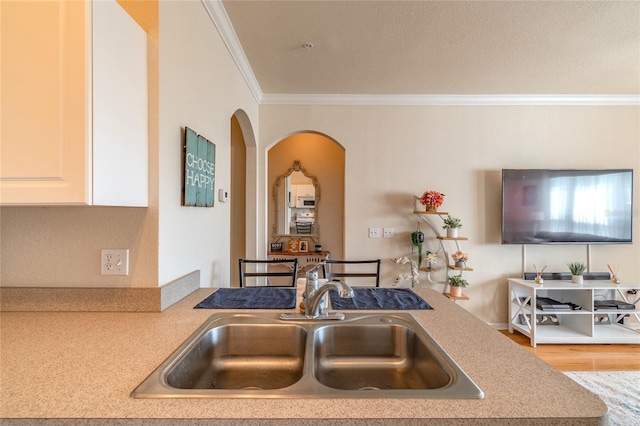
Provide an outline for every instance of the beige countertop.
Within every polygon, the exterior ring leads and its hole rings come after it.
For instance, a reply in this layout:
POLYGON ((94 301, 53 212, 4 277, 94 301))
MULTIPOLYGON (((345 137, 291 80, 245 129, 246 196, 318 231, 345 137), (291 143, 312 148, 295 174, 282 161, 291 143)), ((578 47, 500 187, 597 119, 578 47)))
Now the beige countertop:
POLYGON ((248 425, 267 424, 320 424, 319 419, 326 419, 328 424, 353 425, 372 425, 395 424, 403 418, 403 425, 448 424, 527 424, 606 424, 606 406, 600 399, 437 292, 429 289, 415 289, 435 310, 409 311, 485 393, 483 400, 418 399, 132 399, 130 392, 185 340, 207 317, 221 310, 191 309, 215 289, 199 289, 161 313, 7 312, 0 313, 0 417, 10 425, 9 419, 59 419, 92 419, 91 423, 102 424, 143 423, 142 419, 182 419, 190 423, 195 419, 203 419, 203 424, 248 425))

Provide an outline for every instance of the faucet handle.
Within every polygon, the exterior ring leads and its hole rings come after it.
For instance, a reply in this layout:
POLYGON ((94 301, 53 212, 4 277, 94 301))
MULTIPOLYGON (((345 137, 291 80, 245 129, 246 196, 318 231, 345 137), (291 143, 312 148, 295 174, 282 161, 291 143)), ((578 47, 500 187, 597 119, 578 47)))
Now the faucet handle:
POLYGON ((313 268, 308 271, 307 270, 306 276, 307 280, 311 280, 316 281, 318 280, 318 268, 326 263, 322 261, 318 263, 313 267, 313 268))

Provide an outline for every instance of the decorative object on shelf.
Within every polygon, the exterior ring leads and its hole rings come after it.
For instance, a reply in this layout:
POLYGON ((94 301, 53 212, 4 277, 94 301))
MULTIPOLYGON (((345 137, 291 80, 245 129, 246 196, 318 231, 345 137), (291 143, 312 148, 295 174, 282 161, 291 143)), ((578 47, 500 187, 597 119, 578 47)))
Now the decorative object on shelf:
POLYGON ((412 282, 412 287, 418 286, 419 272, 417 263, 405 256, 398 258, 394 258, 390 259, 395 263, 400 265, 400 264, 404 265, 405 264, 410 263, 411 267, 411 275, 405 274, 400 274, 394 281, 393 287, 402 281, 406 280, 410 278, 412 282))
POLYGON ((420 226, 418 222, 417 229, 417 230, 411 234, 411 236, 412 246, 417 247, 418 251, 418 268, 421 266, 422 262, 422 249, 424 241, 424 235, 420 230, 420 226))
POLYGON ((443 229, 446 229, 447 233, 447 237, 452 238, 458 238, 458 229, 462 227, 462 224, 460 219, 452 216, 448 214, 444 221, 443 229))
POLYGON ((547 265, 545 265, 539 272, 535 264, 533 264, 534 269, 536 273, 536 277, 534 278, 534 282, 537 284, 542 284, 544 281, 542 277, 543 272, 544 272, 547 267, 547 265))
POLYGON ((318 253, 322 252, 322 245, 320 244, 315 244, 315 252, 318 253))
POLYGON ((271 243, 270 246, 270 251, 273 252, 282 252, 283 248, 283 244, 281 242, 277 242, 275 243, 271 243))
POLYGON ((468 253, 465 252, 460 250, 455 251, 451 256, 455 263, 455 267, 460 268, 465 268, 466 266, 466 262, 468 261, 469 257, 468 253))
POLYGON ((298 251, 304 253, 308 252, 308 241, 306 240, 300 240, 298 248, 298 251))
POLYGON ((451 296, 458 297, 462 296, 462 287, 466 287, 470 284, 460 275, 453 275, 448 278, 448 283, 450 286, 450 292, 451 296))
POLYGON ((429 190, 430 191, 425 191, 419 199, 422 205, 426 205, 426 212, 436 212, 439 207, 443 204, 445 194, 440 193, 439 191, 429 190))
POLYGON ((290 239, 288 242, 288 251, 293 253, 297 253, 299 249, 299 245, 300 241, 296 239, 290 239))
POLYGON ((611 274, 610 279, 611 284, 620 284, 620 281, 618 276, 619 266, 620 265, 616 265, 615 268, 608 264, 607 265, 607 266, 611 274))
POLYGON ((437 252, 434 253, 430 251, 426 251, 424 258, 424 259, 427 263, 427 268, 432 270, 433 264, 437 263, 438 259, 437 252))
POLYGON ((581 262, 572 262, 570 263, 566 263, 572 275, 572 282, 578 284, 583 284, 583 275, 586 269, 585 265, 581 262))

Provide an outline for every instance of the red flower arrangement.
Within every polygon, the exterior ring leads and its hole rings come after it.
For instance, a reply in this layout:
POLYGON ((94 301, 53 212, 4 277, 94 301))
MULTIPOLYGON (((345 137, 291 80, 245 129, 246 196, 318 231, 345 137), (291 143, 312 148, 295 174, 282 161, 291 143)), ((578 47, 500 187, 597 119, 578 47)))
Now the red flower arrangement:
POLYGON ((443 204, 445 194, 443 194, 437 191, 430 190, 423 193, 419 199, 422 205, 431 206, 435 209, 439 207, 443 204))

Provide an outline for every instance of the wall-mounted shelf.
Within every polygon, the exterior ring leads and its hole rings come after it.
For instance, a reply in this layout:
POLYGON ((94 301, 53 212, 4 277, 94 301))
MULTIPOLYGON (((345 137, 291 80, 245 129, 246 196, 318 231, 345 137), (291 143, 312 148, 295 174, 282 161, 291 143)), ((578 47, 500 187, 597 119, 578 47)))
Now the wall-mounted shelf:
POLYGON ((450 299, 455 301, 458 300, 469 300, 469 297, 463 294, 464 295, 458 296, 454 296, 447 292, 446 292, 442 294, 450 299))
POLYGON ((460 267, 452 266, 448 265, 448 269, 452 270, 461 271, 473 271, 473 268, 467 267, 460 267))
POLYGON ((437 239, 445 241, 468 241, 468 238, 466 237, 451 237, 441 236, 437 236, 437 239))

